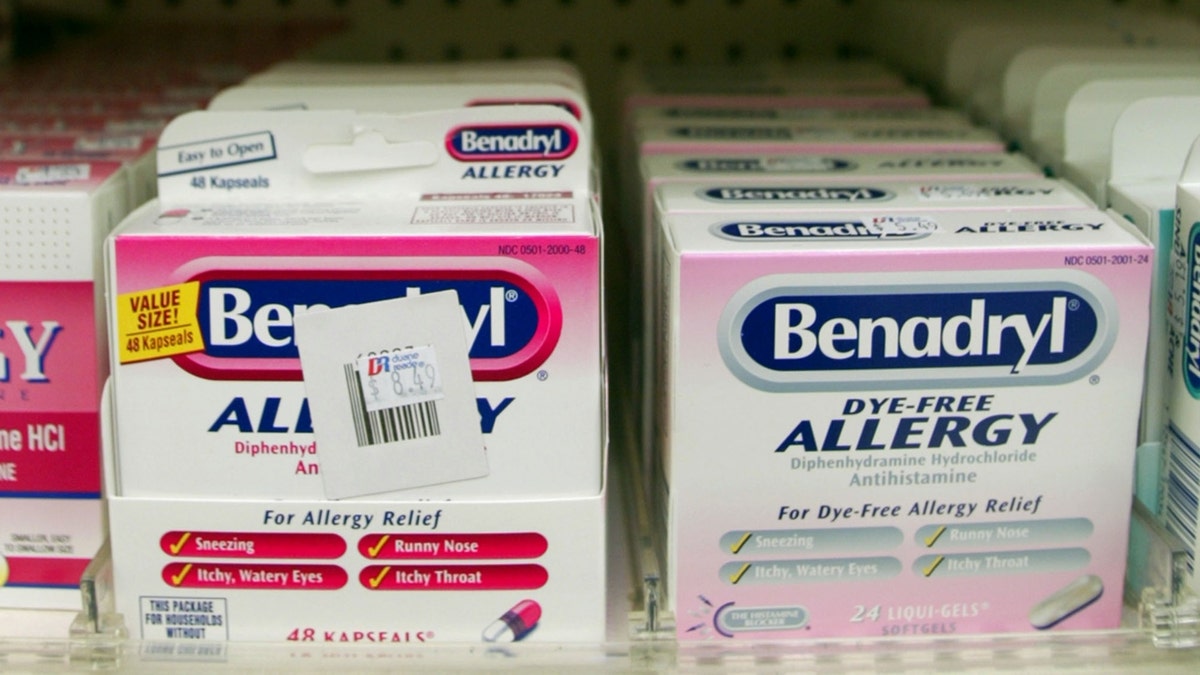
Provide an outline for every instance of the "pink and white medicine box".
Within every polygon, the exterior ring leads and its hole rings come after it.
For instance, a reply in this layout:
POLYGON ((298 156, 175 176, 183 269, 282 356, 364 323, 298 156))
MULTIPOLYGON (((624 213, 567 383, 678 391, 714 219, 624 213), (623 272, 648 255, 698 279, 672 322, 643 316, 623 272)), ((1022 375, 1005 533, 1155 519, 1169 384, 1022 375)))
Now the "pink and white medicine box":
POLYGON ((128 211, 126 175, 119 162, 61 162, 0 160, 0 341, 0 607, 70 609, 79 607, 79 580, 84 569, 103 541, 103 506, 101 500, 100 391, 108 369, 100 262, 101 242, 128 211))

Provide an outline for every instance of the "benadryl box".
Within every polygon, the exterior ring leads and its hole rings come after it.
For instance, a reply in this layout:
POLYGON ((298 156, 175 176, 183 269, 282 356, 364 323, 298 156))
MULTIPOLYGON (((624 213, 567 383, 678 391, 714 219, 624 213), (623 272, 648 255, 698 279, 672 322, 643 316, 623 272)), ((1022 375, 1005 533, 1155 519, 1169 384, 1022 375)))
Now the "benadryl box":
POLYGON ((557 107, 526 105, 461 108, 409 115, 322 111, 203 111, 178 117, 165 130, 158 151, 160 198, 131 214, 106 242, 110 313, 112 434, 105 460, 117 606, 132 636, 171 647, 200 641, 393 642, 598 641, 605 628, 605 436, 601 226, 588 180, 591 139, 575 117, 557 107))
POLYGON ((824 212, 810 208, 768 218, 727 211, 669 215, 662 230, 664 318, 659 412, 668 525, 668 591, 680 640, 916 636, 1111 628, 1119 626, 1153 250, 1123 219, 1089 208, 1036 211, 824 212))

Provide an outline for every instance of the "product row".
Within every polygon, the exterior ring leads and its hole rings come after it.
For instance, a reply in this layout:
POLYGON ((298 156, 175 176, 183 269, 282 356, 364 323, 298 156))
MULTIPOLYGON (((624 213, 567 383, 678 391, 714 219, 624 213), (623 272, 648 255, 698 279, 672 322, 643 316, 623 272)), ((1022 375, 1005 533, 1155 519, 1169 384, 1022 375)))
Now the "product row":
MULTIPOLYGON (((1135 494, 1187 548, 1196 538, 1200 421, 1191 286, 1200 158, 1189 159, 1200 107, 1200 54, 1162 47, 1191 29, 1113 8, 1103 22, 1078 24, 1090 46, 975 39, 999 3, 908 2, 902 20, 929 32, 928 53, 912 55, 880 38, 877 58, 719 66, 635 66, 624 75, 614 138, 599 137, 583 76, 558 59, 419 65, 320 63, 295 58, 327 29, 274 36, 245 59, 227 43, 210 64, 163 64, 155 76, 132 67, 115 83, 51 75, 85 72, 103 40, 11 72, 0 107, 5 133, 0 176, 0 607, 77 608, 79 575, 104 540, 111 544, 114 606, 131 637, 184 651, 201 642, 602 642, 611 638, 610 508, 618 480, 647 511, 663 614, 680 643, 1094 630, 1120 627, 1126 576, 1146 577, 1144 552, 1129 549, 1130 513, 1135 494), (999 124, 966 101, 992 87, 1007 116, 999 124), (963 39, 981 49, 947 56, 963 39)), ((1188 580, 1166 578, 1160 590, 1183 603, 1188 580)), ((1024 31, 1035 14, 1005 24, 1024 31)))

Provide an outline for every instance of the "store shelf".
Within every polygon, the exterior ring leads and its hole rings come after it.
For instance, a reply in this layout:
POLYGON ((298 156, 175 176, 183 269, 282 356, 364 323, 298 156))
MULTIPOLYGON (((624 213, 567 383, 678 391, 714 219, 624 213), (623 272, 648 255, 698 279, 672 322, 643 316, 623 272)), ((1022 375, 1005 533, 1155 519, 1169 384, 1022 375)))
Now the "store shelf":
MULTIPOLYGON (((1100 673, 1196 673, 1200 667, 1199 628, 1189 614, 1159 635, 1139 604, 1148 598, 1129 597, 1124 629, 1093 633, 764 643, 716 642, 680 646, 669 635, 670 616, 658 616, 643 581, 655 578, 657 561, 645 533, 652 519, 627 485, 614 481, 611 496, 610 550, 619 552, 611 559, 609 639, 605 644, 558 645, 517 644, 503 649, 453 644, 218 644, 187 650, 128 639, 117 616, 105 615, 103 589, 92 588, 93 612, 0 610, 0 670, 59 672, 118 669, 123 672, 212 672, 216 670, 261 672, 511 670, 634 672, 751 670, 845 672, 964 672, 1085 670, 1100 673)), ((95 30, 119 31, 132 39, 160 24, 201 23, 277 27, 296 22, 337 21, 359 29, 304 55, 312 59, 412 63, 558 56, 578 63, 587 78, 601 137, 616 138, 619 70, 630 62, 736 64, 772 59, 789 62, 870 52, 858 30, 874 3, 864 0, 201 0, 30 0, 18 3, 0 0, 0 65, 8 48, 4 27, 13 27, 13 7, 45 17, 65 17, 95 30)), ((1167 9, 1189 19, 1200 16, 1200 0, 1131 0, 1123 4, 1167 9)))

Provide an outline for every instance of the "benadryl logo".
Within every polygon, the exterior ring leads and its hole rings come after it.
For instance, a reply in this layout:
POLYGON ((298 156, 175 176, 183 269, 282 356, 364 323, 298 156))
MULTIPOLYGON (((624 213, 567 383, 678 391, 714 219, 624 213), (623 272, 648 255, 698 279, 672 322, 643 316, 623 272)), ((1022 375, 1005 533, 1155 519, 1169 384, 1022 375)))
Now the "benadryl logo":
POLYGON ((895 198, 895 193, 881 188, 861 186, 735 186, 726 187, 718 186, 698 189, 697 195, 703 199, 719 202, 777 202, 800 203, 837 203, 882 202, 895 198))
POLYGON ((794 136, 793 131, 786 127, 696 126, 683 126, 670 129, 668 135, 674 137, 700 140, 757 141, 768 140, 777 141, 792 140, 794 136))
POLYGON ((767 221, 741 221, 712 225, 712 234, 725 239, 742 242, 847 240, 856 239, 910 239, 924 237, 938 231, 938 223, 920 216, 884 216, 875 218, 833 221, 810 221, 806 222, 788 221, 773 222, 767 221))
POLYGON ((1186 317, 1184 328, 1186 337, 1183 345, 1182 372, 1188 391, 1193 398, 1200 399, 1200 278, 1198 274, 1200 262, 1200 222, 1193 224, 1187 236, 1187 266, 1189 283, 1187 288, 1186 317))
POLYGON ((881 236, 879 232, 873 231, 860 221, 831 221, 827 222, 738 222, 719 225, 714 228, 716 233, 723 238, 741 241, 799 240, 846 239, 877 238, 881 236))
POLYGON ((426 269, 418 270, 312 270, 269 273, 250 271, 216 271, 196 277, 200 284, 198 318, 205 351, 175 358, 189 372, 210 379, 301 379, 300 363, 294 340, 294 319, 300 313, 444 291, 457 292, 469 346, 472 374, 476 380, 510 380, 535 370, 553 349, 561 329, 561 310, 552 289, 507 270, 468 270, 426 269))
POLYGON ((796 156, 762 157, 715 157, 686 159, 676 163, 679 170, 696 173, 829 173, 850 171, 856 169, 858 165, 852 161, 838 158, 798 155, 796 156))
POLYGON ((934 275, 939 281, 913 281, 913 277, 857 283, 862 277, 846 277, 840 285, 829 277, 773 276, 754 281, 737 294, 723 312, 718 339, 726 365, 740 379, 758 389, 773 391, 843 390, 863 387, 984 386, 1062 383, 1082 377, 1098 365, 1111 349, 1116 335, 1115 304, 1109 291, 1089 276, 1054 270, 1037 274, 1043 280, 1014 282, 989 273, 976 274, 975 280, 964 283, 962 275, 934 275))
POLYGON ((459 127, 451 131, 446 138, 446 148, 450 155, 462 161, 504 161, 564 159, 572 155, 578 145, 579 140, 574 130, 570 126, 559 124, 544 124, 540 125, 480 125, 459 127))

